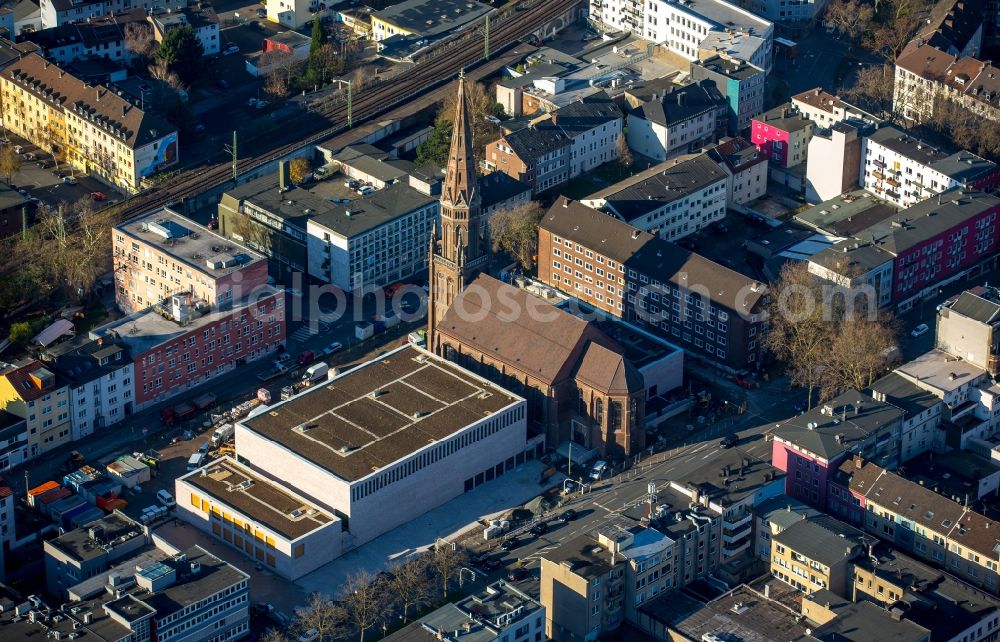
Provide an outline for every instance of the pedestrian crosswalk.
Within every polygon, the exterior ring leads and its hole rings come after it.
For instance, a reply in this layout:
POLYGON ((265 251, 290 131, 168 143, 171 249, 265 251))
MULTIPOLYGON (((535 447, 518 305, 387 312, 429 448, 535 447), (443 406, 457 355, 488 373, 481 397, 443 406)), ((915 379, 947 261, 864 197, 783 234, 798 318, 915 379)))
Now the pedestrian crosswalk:
POLYGON ((301 343, 306 341, 313 336, 308 325, 303 325, 292 333, 290 336, 290 338, 297 342, 301 343))

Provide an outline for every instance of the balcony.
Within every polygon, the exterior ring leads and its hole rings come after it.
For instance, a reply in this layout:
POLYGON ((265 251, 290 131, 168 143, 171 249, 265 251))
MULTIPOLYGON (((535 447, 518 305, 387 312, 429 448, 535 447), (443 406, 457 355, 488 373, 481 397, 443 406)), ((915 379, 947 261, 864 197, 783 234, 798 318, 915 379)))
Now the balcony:
POLYGON ((752 521, 753 515, 750 513, 746 513, 741 516, 736 516, 723 519, 723 528, 732 531, 736 530, 752 521))
POLYGON ((898 179, 889 177, 891 178, 886 178, 886 182, 893 186, 897 188, 900 187, 900 182, 898 179))
POLYGON ((722 557, 724 562, 728 561, 749 549, 751 545, 751 541, 749 539, 735 548, 728 548, 724 547, 722 550, 722 557))
POLYGON ((740 533, 728 533, 723 530, 722 540, 725 545, 739 545, 746 539, 750 537, 751 531, 748 530, 740 533))
POLYGON ((879 180, 885 180, 885 176, 880 170, 876 170, 872 172, 872 176, 879 180))
POLYGON ((873 160, 873 164, 877 167, 884 169, 886 168, 886 164, 882 161, 875 159, 877 160, 873 160))

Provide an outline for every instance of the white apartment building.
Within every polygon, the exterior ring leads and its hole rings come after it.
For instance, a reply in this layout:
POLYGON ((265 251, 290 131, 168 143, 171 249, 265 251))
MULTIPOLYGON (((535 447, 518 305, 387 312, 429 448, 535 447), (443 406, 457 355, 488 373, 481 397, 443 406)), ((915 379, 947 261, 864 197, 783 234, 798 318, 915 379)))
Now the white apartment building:
POLYGON ((829 0, 739 0, 740 6, 772 22, 785 24, 796 23, 804 23, 803 26, 816 21, 829 3, 829 0))
POLYGON ((709 151, 710 158, 715 162, 728 174, 727 189, 727 203, 741 205, 762 197, 766 193, 768 164, 767 159, 757 148, 744 139, 738 137, 725 140, 709 151))
POLYGON ((702 229, 726 216, 728 174, 706 153, 678 158, 653 167, 580 200, 583 204, 611 215, 636 228, 655 234, 661 238, 674 241, 702 229))
POLYGON ((74 441, 90 435, 99 430, 120 422, 132 413, 135 405, 133 363, 126 346, 111 342, 88 340, 70 341, 50 349, 43 359, 51 369, 66 381, 69 390, 72 437, 74 441))
POLYGON ((591 0, 590 17, 612 30, 625 30, 667 47, 671 51, 690 61, 699 60, 702 47, 707 44, 709 49, 714 49, 716 43, 710 34, 724 33, 745 40, 744 45, 754 41, 749 50, 744 46, 729 49, 736 53, 735 57, 770 71, 773 55, 773 24, 740 7, 720 0, 591 0))
POLYGON ((627 144, 630 149, 655 160, 664 160, 695 151, 716 141, 726 129, 728 118, 728 106, 712 81, 708 80, 675 89, 659 98, 644 103, 628 114, 627 144))
POLYGON ((28 443, 27 423, 25 419, 5 410, 0 410, 0 473, 20 464, 28 459, 28 443))
POLYGON ((330 206, 328 202, 306 221, 308 269, 309 274, 332 284, 345 291, 369 287, 379 287, 410 277, 426 268, 426 258, 430 235, 439 214, 439 199, 410 185, 421 185, 418 180, 405 179, 345 205, 330 206))
POLYGON ((861 142, 858 129, 855 125, 856 121, 837 123, 827 129, 816 129, 809 141, 807 149, 808 162, 806 168, 806 182, 805 189, 807 202, 815 203, 824 202, 854 189, 858 186, 861 155, 861 142))
POLYGON ((846 120, 859 121, 871 125, 881 124, 882 119, 842 100, 837 96, 830 94, 819 88, 814 89, 792 96, 791 101, 793 107, 797 108, 801 115, 813 121, 818 128, 829 127, 835 124, 846 120))
POLYGON ((41 28, 45 29, 58 26, 75 21, 84 21, 88 19, 111 14, 119 14, 130 9, 141 8, 146 10, 159 8, 177 10, 186 6, 189 0, 40 0, 40 8, 41 28))
POLYGON ((551 122, 563 131, 571 140, 569 175, 570 179, 617 158, 617 139, 622 134, 623 116, 621 111, 604 91, 579 101, 575 101, 552 112, 550 118, 551 122))
POLYGON ((862 140, 862 160, 861 173, 862 187, 882 198, 900 207, 908 207, 935 195, 956 187, 984 189, 994 185, 1000 172, 996 164, 966 151, 950 154, 912 136, 892 124, 877 130, 862 140))

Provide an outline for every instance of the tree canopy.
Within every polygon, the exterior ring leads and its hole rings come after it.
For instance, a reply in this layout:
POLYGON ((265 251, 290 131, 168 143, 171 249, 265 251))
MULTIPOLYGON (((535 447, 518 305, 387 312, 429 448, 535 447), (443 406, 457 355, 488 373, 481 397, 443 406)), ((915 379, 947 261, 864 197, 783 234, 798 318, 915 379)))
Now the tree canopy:
POLYGON ((177 74, 185 82, 189 84, 195 81, 200 77, 203 65, 202 60, 204 50, 191 25, 185 25, 170 30, 163 39, 155 54, 155 58, 177 74))

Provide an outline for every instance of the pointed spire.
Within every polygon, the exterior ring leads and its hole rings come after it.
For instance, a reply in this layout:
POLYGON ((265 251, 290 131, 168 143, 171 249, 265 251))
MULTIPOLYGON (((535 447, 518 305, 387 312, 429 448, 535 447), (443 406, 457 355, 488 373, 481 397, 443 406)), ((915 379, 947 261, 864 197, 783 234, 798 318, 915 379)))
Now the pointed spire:
POLYGON ((442 200, 458 206, 471 206, 478 198, 471 124, 466 102, 464 69, 459 73, 458 92, 446 177, 442 190, 442 200))

